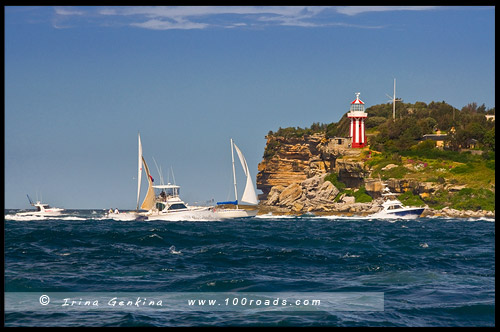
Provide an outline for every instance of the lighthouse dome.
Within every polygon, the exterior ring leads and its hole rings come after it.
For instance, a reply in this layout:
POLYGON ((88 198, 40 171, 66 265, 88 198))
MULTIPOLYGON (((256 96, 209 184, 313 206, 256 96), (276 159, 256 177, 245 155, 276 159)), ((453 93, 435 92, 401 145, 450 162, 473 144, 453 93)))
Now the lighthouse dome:
POLYGON ((360 92, 356 93, 356 98, 352 103, 351 101, 352 106, 354 104, 359 104, 364 105, 364 102, 359 99, 359 97, 360 93, 358 93, 360 92))
MULTIPOLYGON (((362 112, 363 114, 365 110, 364 107, 364 102, 359 99, 359 97, 360 93, 358 91, 356 94, 356 98, 355 100, 351 102, 350 112, 352 113, 356 112, 357 113, 362 112)), ((357 116, 363 116, 361 114, 357 116)))

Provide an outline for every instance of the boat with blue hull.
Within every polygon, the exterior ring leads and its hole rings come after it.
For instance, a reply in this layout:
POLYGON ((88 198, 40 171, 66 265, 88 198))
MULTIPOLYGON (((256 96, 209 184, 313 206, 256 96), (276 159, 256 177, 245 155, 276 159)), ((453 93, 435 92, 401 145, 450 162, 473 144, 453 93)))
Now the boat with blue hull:
POLYGON ((374 214, 370 215, 370 217, 379 218, 394 218, 415 219, 420 217, 425 209, 425 207, 411 207, 403 205, 401 201, 394 197, 397 195, 391 192, 386 185, 384 191, 382 195, 384 197, 384 201, 381 205, 382 209, 378 212, 374 214))

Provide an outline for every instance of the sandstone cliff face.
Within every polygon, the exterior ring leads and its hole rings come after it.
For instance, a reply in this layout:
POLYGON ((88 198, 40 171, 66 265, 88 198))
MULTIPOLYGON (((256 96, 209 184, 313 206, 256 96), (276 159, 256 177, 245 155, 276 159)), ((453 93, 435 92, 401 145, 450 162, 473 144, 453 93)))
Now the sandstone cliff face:
POLYGON ((319 150, 317 148, 324 135, 312 135, 301 138, 288 138, 268 136, 265 155, 269 156, 261 162, 258 167, 257 182, 257 188, 262 190, 263 194, 259 196, 259 200, 267 200, 268 195, 273 187, 278 186, 282 186, 286 187, 294 183, 300 183, 309 177, 315 174, 323 174, 330 171, 330 162, 321 158, 319 150))
POLYGON ((339 179, 350 187, 360 187, 369 173, 362 162, 353 162, 347 159, 339 159, 351 156, 357 156, 361 153, 360 149, 352 149, 337 143, 335 139, 327 139, 322 133, 298 138, 289 138, 268 136, 264 160, 258 166, 257 187, 264 193, 258 197, 263 201, 268 200, 272 188, 280 186, 287 187, 292 184, 298 184, 317 175, 323 175, 334 172, 339 174, 339 179))

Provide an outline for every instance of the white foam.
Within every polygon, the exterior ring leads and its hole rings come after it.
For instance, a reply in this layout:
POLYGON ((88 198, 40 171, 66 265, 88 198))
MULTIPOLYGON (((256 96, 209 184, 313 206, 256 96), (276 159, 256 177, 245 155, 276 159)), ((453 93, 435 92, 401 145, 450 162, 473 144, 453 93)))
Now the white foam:
POLYGON ((172 245, 169 249, 170 253, 175 254, 181 254, 181 251, 177 251, 174 249, 176 249, 174 245, 172 245))
POLYGON ((3 217, 7 220, 25 221, 40 220, 47 220, 47 217, 41 216, 33 216, 35 215, 28 216, 10 215, 6 215, 3 217))
MULTIPOLYGON (((255 218, 262 219, 291 219, 296 218, 299 216, 291 215, 275 215, 271 212, 269 213, 255 216, 255 218)), ((306 217, 309 218, 311 217, 306 217)))

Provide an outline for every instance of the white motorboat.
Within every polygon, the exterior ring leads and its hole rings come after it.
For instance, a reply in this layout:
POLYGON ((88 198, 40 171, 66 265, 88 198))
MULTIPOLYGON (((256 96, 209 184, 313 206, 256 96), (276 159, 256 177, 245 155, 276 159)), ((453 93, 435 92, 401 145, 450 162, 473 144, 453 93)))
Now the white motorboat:
MULTIPOLYGON (((168 183, 167 185, 153 185, 152 187, 158 194, 155 193, 154 198, 154 205, 152 208, 147 201, 144 207, 150 209, 145 214, 149 220, 201 220, 214 219, 213 209, 211 207, 203 206, 190 206, 180 198, 180 186, 168 183)), ((144 169, 148 169, 146 165, 144 169)))
POLYGON ((221 219, 244 218, 257 216, 258 210, 256 206, 258 202, 257 198, 247 163, 241 151, 231 139, 231 154, 232 160, 233 180, 235 196, 235 201, 217 202, 218 207, 214 209, 217 217, 221 219), (244 192, 241 201, 252 205, 239 208, 238 201, 238 196, 236 180, 236 176, 234 162, 234 153, 233 146, 236 151, 240 160, 246 179, 246 183, 244 192), (235 206, 233 208, 227 206, 235 206))
POLYGON ((147 220, 147 218, 144 214, 144 212, 132 211, 120 211, 117 209, 113 210, 111 209, 105 214, 104 218, 111 219, 119 221, 130 221, 143 220, 147 220))
POLYGON ((374 214, 370 215, 370 217, 379 218, 395 218, 414 219, 419 218, 425 209, 425 207, 409 207, 402 204, 402 202, 395 198, 396 194, 390 192, 389 188, 385 185, 383 195, 384 200, 381 205, 382 209, 378 212, 374 214))
POLYGON ((138 175, 137 208, 137 213, 138 217, 147 217, 147 220, 206 220, 215 219, 212 207, 206 207, 190 206, 181 199, 179 194, 180 190, 180 186, 168 183, 167 185, 154 185, 148 166, 142 154, 142 146, 139 134, 139 152, 138 175), (139 212, 139 204, 141 180, 141 176, 143 167, 148 181, 148 189, 145 197, 140 207, 141 210, 146 210, 146 212, 139 212))
POLYGON ((35 206, 36 210, 24 212, 19 212, 15 214, 18 216, 56 216, 61 214, 64 209, 50 206, 48 204, 42 203, 39 201, 33 202, 29 196, 28 194, 27 196, 31 206, 35 206))

